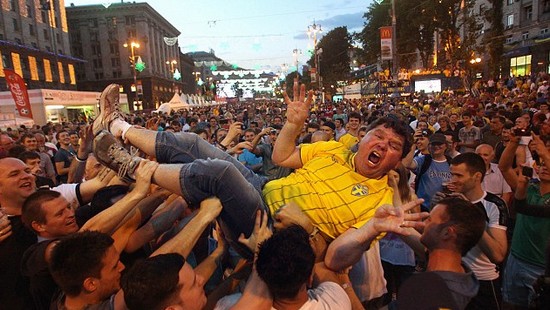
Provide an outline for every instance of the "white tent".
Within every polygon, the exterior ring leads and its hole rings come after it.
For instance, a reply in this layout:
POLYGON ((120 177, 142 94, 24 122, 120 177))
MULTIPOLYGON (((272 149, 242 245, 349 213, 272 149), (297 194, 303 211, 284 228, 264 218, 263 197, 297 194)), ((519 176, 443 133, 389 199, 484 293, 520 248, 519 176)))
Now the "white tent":
POLYGON ((175 93, 172 99, 168 102, 170 105, 171 110, 176 110, 189 108, 189 104, 181 100, 180 96, 176 93, 175 93))

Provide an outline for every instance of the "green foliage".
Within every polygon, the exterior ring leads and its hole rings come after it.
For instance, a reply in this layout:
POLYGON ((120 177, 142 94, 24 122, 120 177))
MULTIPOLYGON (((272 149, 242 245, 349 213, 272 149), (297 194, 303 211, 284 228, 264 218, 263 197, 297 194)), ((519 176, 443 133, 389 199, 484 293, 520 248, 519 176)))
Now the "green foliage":
MULTIPOLYGON (((351 48, 351 36, 348 32, 347 27, 343 26, 332 29, 317 43, 317 50, 322 50, 319 63, 320 71, 324 85, 330 85, 335 83, 336 81, 345 79, 348 77, 350 69, 350 62, 349 51, 351 48)), ((313 54, 307 64, 314 65, 314 56, 313 54)))

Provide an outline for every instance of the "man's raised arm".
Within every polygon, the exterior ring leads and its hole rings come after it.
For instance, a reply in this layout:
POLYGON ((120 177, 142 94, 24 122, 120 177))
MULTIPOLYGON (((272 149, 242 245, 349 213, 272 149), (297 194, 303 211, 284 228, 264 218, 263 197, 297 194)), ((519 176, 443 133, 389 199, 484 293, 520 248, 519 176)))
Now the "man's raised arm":
POLYGON ((306 94, 305 85, 298 86, 298 81, 294 80, 294 99, 292 102, 286 93, 284 93, 285 102, 287 103, 287 120, 282 129, 275 143, 272 158, 273 161, 276 165, 296 169, 302 167, 302 163, 299 150, 295 144, 296 138, 300 133, 309 114, 309 110, 312 100, 313 93, 311 90, 306 94))

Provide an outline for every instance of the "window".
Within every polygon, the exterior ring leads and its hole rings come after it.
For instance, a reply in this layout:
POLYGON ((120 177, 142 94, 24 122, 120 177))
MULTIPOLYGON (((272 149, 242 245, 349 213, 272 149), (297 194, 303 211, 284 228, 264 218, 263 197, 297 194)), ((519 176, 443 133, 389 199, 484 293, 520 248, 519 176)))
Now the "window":
POLYGON ((57 43, 61 44, 61 35, 58 33, 56 33, 56 39, 57 43))
POLYGON ((550 10, 550 0, 544 0, 542 3, 542 9, 543 13, 549 12, 550 10))
POLYGON ((118 58, 111 58, 111 63, 112 67, 119 67, 120 65, 120 59, 118 58))
POLYGON ((136 30, 134 29, 132 29, 128 31, 128 38, 136 38, 136 30))
POLYGON ((110 17, 109 19, 108 17, 109 25, 112 27, 116 27, 117 25, 117 18, 115 17, 110 17))
POLYGON ((21 44, 22 44, 22 42, 20 38, 15 38, 16 43, 21 44))
POLYGON ((34 48, 38 49, 37 43, 35 42, 31 42, 31 44, 34 48))
POLYGON ((524 14, 526 21, 531 21, 532 19, 532 14, 533 16, 532 11, 533 11, 532 6, 528 6, 524 8, 524 14))
POLYGON ((531 55, 526 55, 524 56, 514 57, 510 59, 510 74, 513 76, 523 76, 530 75, 531 73, 531 55))
POLYGON ((47 29, 43 29, 43 35, 45 40, 49 40, 50 38, 49 33, 47 29))
POLYGON ((17 19, 13 18, 12 17, 12 22, 14 31, 19 31, 19 24, 17 19))
POLYGON ((99 44, 94 44, 90 47, 92 48, 92 54, 95 55, 101 55, 101 49, 99 44))
POLYGON ((43 22, 45 23, 49 20, 48 19, 47 11, 43 10, 41 10, 41 17, 43 22))
POLYGON ((507 0, 507 5, 513 5, 514 4, 514 0, 507 0))
POLYGON ((526 31, 522 33, 522 40, 527 40, 529 37, 529 33, 530 32, 526 31))
POLYGON ((121 78, 122 76, 121 71, 113 71, 112 74, 113 78, 121 78))
POLYGON ((97 28, 98 26, 98 22, 97 18, 90 18, 89 21, 89 26, 93 28, 97 28))
POLYGON ((45 47, 48 52, 51 52, 52 50, 50 46, 47 46, 45 47))
POLYGON ((29 24, 29 33, 31 36, 35 36, 35 32, 34 27, 32 24, 29 24))
POLYGON ((118 55, 119 53, 119 48, 117 43, 114 43, 110 44, 110 53, 113 54, 118 55))
POLYGON ((100 59, 94 59, 93 62, 93 67, 96 68, 102 68, 102 60, 100 59))
POLYGON ((17 9, 17 2, 19 1, 15 0, 10 0, 10 10, 15 12, 17 9))
POLYGON ((135 17, 133 16, 125 16, 125 21, 126 25, 135 25, 135 17))
POLYGON ((105 77, 104 76, 102 72, 96 72, 95 75, 95 79, 97 80, 101 80, 105 77))
POLYGON ((548 28, 544 28, 540 30, 540 34, 543 35, 544 35, 549 33, 549 29, 548 28))
POLYGON ((26 5, 27 13, 27 17, 32 18, 33 18, 34 14, 33 13, 32 6, 28 4, 26 5))
POLYGON ((509 14, 508 16, 507 14, 507 21, 506 26, 507 28, 511 28, 513 26, 514 22, 514 16, 513 14, 509 14))

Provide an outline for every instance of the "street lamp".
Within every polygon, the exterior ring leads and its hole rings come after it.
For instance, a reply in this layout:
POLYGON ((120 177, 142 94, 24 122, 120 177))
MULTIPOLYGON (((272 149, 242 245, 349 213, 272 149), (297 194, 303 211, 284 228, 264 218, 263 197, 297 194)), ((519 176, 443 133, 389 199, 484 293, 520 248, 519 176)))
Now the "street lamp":
POLYGON ((316 76, 318 76, 318 90, 321 91, 321 78, 319 64, 319 55, 320 51, 317 51, 317 35, 322 32, 322 28, 321 25, 317 25, 314 20, 313 25, 309 25, 308 28, 307 33, 309 38, 313 40, 313 45, 314 61, 316 72, 316 76))
MULTIPOLYGON (((164 62, 170 67, 170 72, 174 80, 179 80, 180 76, 178 76, 179 74, 178 69, 174 67, 177 65, 177 61, 175 60, 170 60, 172 61, 168 61, 164 62)), ((174 91, 175 86, 175 82, 173 80, 172 82, 172 90, 174 91)))
POLYGON ((299 49, 296 48, 294 49, 293 50, 294 65, 296 68, 297 73, 298 71, 298 63, 299 63, 298 59, 299 55, 302 55, 302 51, 299 49))
MULTIPOLYGON (((469 61, 471 65, 470 74, 471 83, 470 84, 470 90, 475 96, 479 95, 477 94, 477 90, 473 87, 475 84, 474 80, 478 78, 477 77, 478 73, 476 72, 477 67, 481 62, 481 58, 479 57, 473 57, 472 55, 472 57, 469 61)), ((481 79, 481 74, 480 77, 481 79)))
POLYGON ((135 91, 135 96, 133 101, 138 101, 137 86, 137 72, 135 64, 135 50, 136 48, 140 48, 140 44, 136 42, 133 41, 129 43, 131 44, 125 43, 122 45, 126 48, 130 47, 131 52, 130 61, 133 73, 133 75, 134 87, 131 87, 131 90, 135 91))

